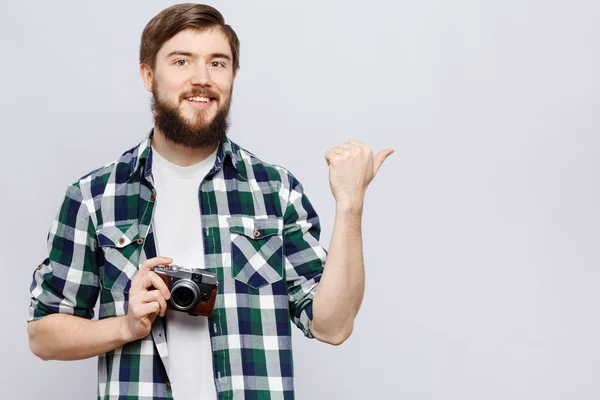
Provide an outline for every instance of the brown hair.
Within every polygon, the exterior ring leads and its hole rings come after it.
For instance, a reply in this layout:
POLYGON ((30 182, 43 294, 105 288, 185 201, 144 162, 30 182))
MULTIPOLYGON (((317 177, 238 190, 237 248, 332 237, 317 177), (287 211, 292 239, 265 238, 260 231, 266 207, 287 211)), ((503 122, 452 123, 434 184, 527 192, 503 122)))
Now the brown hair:
POLYGON ((202 31, 217 27, 223 32, 228 39, 231 48, 233 59, 232 58, 234 72, 239 69, 239 51, 240 45, 239 40, 234 30, 229 25, 225 24, 224 18, 220 12, 211 6, 200 4, 185 3, 183 4, 177 4, 165 9, 148 22, 143 32, 140 47, 140 64, 145 64, 154 70, 156 59, 156 55, 163 44, 184 29, 190 29, 202 31))

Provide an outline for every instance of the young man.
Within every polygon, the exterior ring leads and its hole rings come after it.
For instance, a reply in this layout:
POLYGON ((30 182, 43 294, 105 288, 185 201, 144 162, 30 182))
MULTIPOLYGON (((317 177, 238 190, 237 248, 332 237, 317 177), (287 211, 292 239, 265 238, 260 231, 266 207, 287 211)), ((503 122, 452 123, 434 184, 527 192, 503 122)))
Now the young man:
POLYGON ((363 297, 364 281, 361 230, 363 199, 368 185, 391 150, 384 150, 375 157, 366 145, 352 140, 326 152, 331 189, 336 200, 335 224, 329 254, 319 245, 319 221, 299 182, 284 168, 265 163, 226 137, 233 85, 239 66, 239 40, 218 11, 206 5, 182 4, 167 8, 150 21, 143 32, 140 53, 140 71, 145 87, 153 94, 154 129, 139 145, 123 154, 118 160, 81 178, 70 186, 48 237, 49 254, 34 273, 28 330, 31 350, 42 359, 73 360, 99 356, 99 398, 190 399, 290 399, 294 397, 290 320, 308 336, 337 346, 349 337, 363 297), (171 301, 169 287, 153 269, 173 264, 215 272, 219 289, 210 317, 190 315, 167 306, 171 301), (99 320, 92 320, 94 305, 100 297, 99 320))

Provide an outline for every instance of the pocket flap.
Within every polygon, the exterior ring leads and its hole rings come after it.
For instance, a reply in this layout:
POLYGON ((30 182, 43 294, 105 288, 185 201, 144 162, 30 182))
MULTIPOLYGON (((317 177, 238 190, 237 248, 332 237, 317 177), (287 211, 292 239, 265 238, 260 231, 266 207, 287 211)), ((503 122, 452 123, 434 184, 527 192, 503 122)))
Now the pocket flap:
POLYGON ((139 233, 137 224, 127 223, 128 224, 105 225, 97 229, 97 233, 98 243, 100 247, 106 246, 110 247, 123 248, 138 238, 139 233))
POLYGON ((249 238, 259 240, 270 236, 282 234, 283 220, 278 218, 259 218, 240 216, 234 216, 227 219, 231 232, 243 235, 249 238))

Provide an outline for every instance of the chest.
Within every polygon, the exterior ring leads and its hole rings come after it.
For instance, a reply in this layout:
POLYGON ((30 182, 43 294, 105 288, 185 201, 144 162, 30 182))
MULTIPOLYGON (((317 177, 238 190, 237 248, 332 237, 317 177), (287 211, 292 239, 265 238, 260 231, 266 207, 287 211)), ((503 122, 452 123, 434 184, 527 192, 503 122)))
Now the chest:
POLYGON ((167 192, 169 186, 151 184, 143 181, 139 183, 139 188, 125 186, 119 189, 131 193, 115 193, 113 204, 103 204, 102 225, 97 229, 99 270, 106 304, 115 303, 116 307, 104 307, 105 316, 126 313, 127 292, 138 268, 146 259, 155 257, 161 240, 161 232, 175 232, 169 240, 182 240, 192 233, 203 254, 204 267, 218 274, 220 282, 216 307, 224 303, 226 295, 240 292, 260 294, 266 290, 285 294, 284 243, 282 205, 285 200, 285 194, 278 182, 262 181, 255 179, 244 179, 233 171, 224 168, 210 177, 205 178, 193 185, 183 185, 178 192, 167 192), (171 223, 169 230, 161 230, 161 225, 171 223))

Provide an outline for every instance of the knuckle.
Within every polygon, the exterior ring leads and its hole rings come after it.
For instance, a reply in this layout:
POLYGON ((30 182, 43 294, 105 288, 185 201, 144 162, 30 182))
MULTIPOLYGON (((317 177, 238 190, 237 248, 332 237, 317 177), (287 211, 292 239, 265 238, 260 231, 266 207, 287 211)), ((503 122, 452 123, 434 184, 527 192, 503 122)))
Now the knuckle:
POLYGON ((140 314, 139 307, 138 307, 135 305, 130 305, 130 314, 132 314, 136 318, 140 316, 140 314))
POLYGON ((152 295, 153 299, 159 301, 163 300, 163 296, 161 292, 157 290, 154 290, 152 293, 152 295))

